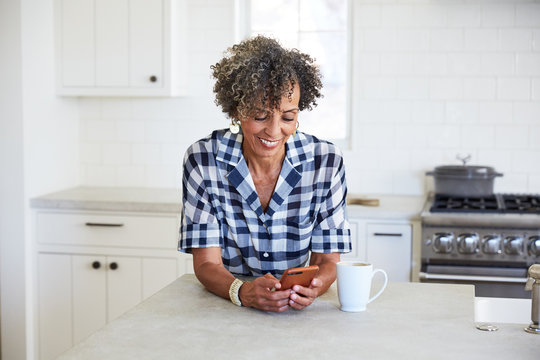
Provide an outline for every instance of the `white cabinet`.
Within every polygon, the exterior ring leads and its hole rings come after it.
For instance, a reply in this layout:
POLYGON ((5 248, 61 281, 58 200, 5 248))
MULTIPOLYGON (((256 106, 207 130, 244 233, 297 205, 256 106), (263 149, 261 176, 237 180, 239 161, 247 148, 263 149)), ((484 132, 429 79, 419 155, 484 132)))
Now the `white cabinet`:
POLYGON ((388 275, 389 281, 411 281, 412 255, 412 225, 407 221, 389 221, 373 219, 350 219, 351 227, 351 238, 353 242, 353 251, 349 254, 342 256, 343 260, 357 260, 366 261, 373 264, 375 268, 380 268, 386 271, 388 275))
POLYGON ((37 331, 39 359, 53 359, 109 322, 164 287, 186 272, 192 272, 190 257, 177 252, 178 217, 173 214, 122 214, 103 212, 48 211, 40 210, 35 213, 36 227, 37 331))
POLYGON ((59 95, 84 96, 177 96, 185 93, 186 83, 186 0, 55 0, 56 53, 57 91, 59 95))

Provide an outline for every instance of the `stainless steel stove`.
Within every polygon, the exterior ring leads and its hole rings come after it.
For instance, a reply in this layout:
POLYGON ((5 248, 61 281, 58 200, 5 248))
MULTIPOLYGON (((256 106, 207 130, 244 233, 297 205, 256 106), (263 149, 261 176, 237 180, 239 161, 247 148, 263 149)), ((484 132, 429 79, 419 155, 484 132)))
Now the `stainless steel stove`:
POLYGON ((530 298, 530 293, 524 290, 528 266, 540 262, 540 195, 495 194, 487 197, 473 198, 455 197, 430 194, 421 216, 422 226, 421 265, 420 280, 424 282, 442 282, 474 284, 476 296, 530 298))

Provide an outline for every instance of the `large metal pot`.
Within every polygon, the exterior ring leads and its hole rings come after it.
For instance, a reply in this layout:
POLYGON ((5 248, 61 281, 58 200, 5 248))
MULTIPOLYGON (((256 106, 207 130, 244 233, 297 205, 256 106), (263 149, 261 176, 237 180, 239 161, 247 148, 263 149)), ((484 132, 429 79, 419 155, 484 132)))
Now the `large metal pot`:
POLYGON ((495 171, 493 167, 483 166, 469 166, 465 165, 459 166, 451 165, 435 167, 434 171, 427 172, 426 175, 434 177, 435 193, 442 195, 468 197, 483 197, 493 195, 494 178, 504 175, 495 171))

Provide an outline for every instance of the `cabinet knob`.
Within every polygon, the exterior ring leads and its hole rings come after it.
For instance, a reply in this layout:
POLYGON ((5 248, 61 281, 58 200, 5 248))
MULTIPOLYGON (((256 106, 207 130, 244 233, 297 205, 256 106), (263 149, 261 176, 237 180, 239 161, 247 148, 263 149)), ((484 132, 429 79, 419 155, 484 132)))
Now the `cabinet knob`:
POLYGON ((112 262, 109 266, 110 269, 112 270, 116 270, 118 268, 118 264, 116 262, 112 262))
POLYGON ((101 263, 98 261, 94 261, 92 264, 92 268, 95 269, 99 269, 101 267, 101 263))
POLYGON ((153 83, 157 82, 157 76, 153 75, 151 76, 150 76, 149 80, 151 80, 149 81, 153 83))

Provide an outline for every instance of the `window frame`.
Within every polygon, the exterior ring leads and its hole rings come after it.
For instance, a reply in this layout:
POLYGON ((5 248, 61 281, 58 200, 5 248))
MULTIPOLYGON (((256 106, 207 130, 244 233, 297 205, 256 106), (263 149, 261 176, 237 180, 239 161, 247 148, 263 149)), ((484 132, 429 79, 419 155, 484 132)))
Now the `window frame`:
MULTIPOLYGON (((346 45, 346 81, 345 85, 346 97, 345 122, 345 132, 346 136, 343 138, 323 138, 332 142, 343 150, 352 150, 352 141, 353 123, 352 119, 353 75, 352 66, 354 29, 353 28, 353 0, 345 0, 347 8, 347 15, 346 34, 347 38, 346 45)), ((251 35, 250 17, 251 11, 251 0, 235 0, 235 14, 234 23, 235 43, 239 42, 251 35)))

